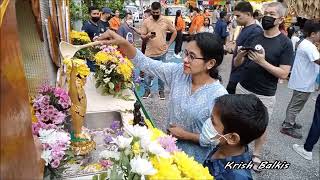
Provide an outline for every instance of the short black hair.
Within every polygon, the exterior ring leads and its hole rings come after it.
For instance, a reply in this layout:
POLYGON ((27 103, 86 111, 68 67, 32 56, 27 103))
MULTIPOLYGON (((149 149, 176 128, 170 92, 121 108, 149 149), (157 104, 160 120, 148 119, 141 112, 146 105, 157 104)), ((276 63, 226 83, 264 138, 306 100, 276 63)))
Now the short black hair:
POLYGON ((240 145, 246 145, 259 137, 263 135, 267 127, 269 118, 267 109, 259 98, 252 94, 233 94, 231 95, 224 95, 216 99, 216 102, 214 107, 220 115, 221 122, 224 127, 223 134, 233 133, 237 133, 240 137, 240 145))
POLYGON ((100 11, 98 7, 94 6, 90 6, 88 9, 89 14, 92 14, 90 13, 94 10, 96 10, 100 11))
POLYGON ((227 14, 227 12, 225 11, 221 11, 220 13, 220 17, 221 19, 225 17, 227 14))
POLYGON ((151 9, 154 10, 156 10, 161 9, 161 5, 160 2, 153 2, 151 5, 151 9))
POLYGON ((249 2, 245 1, 242 1, 238 3, 237 4, 234 9, 234 11, 238 11, 244 13, 248 12, 248 14, 249 12, 252 17, 253 13, 253 8, 251 4, 249 2))
POLYGON ((312 32, 316 33, 320 31, 320 22, 317 20, 307 20, 304 25, 303 30, 304 33, 306 37, 310 37, 312 32))
POLYGON ((214 34, 206 32, 202 32, 204 33, 198 33, 192 36, 188 39, 189 43, 191 41, 196 41, 196 43, 200 50, 205 62, 207 62, 212 59, 215 59, 216 63, 215 66, 210 69, 209 72, 210 77, 217 79, 221 81, 221 77, 217 68, 222 62, 223 61, 224 53, 223 42, 221 38, 214 34))

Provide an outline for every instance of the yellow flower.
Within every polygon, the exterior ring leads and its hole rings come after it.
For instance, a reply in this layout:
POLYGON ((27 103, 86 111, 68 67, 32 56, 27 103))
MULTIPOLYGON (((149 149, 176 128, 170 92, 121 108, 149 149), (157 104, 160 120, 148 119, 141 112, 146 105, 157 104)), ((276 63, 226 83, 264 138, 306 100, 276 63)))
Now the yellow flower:
POLYGON ((72 42, 75 40, 81 41, 82 44, 85 44, 91 42, 91 41, 87 33, 85 32, 80 32, 72 30, 70 33, 70 37, 72 42))
POLYGON ((151 129, 152 133, 151 140, 153 141, 159 138, 159 137, 163 137, 167 135, 160 130, 156 128, 153 128, 151 129))
POLYGON ((173 159, 171 158, 164 158, 155 156, 151 158, 150 159, 150 160, 155 169, 157 169, 157 173, 154 175, 148 177, 148 179, 152 180, 161 179, 165 180, 168 179, 184 179, 181 175, 181 173, 177 166, 174 164, 173 163, 173 159))
POLYGON ((128 64, 122 64, 122 63, 118 65, 116 69, 118 71, 116 72, 123 75, 125 81, 129 81, 131 80, 132 72, 132 68, 129 67, 128 64))
POLYGON ((213 179, 213 177, 211 176, 207 167, 205 168, 200 164, 193 159, 193 157, 188 157, 188 155, 183 152, 175 152, 173 157, 174 161, 177 165, 178 169, 181 171, 183 176, 192 179, 213 179))
POLYGON ((115 62, 116 64, 117 60, 114 56, 113 56, 106 52, 101 51, 97 53, 94 58, 95 58, 97 64, 99 64, 99 65, 107 63, 109 61, 115 62))
POLYGON ((139 155, 141 151, 140 150, 140 146, 139 142, 135 142, 132 146, 132 150, 135 155, 139 155))
POLYGON ((76 71, 78 75, 80 75, 81 78, 85 78, 88 74, 89 76, 90 70, 87 65, 85 61, 81 59, 65 59, 64 58, 63 63, 67 65, 67 73, 70 74, 72 66, 72 62, 70 61, 74 61, 73 62, 76 67, 76 71))
POLYGON ((145 119, 145 122, 148 128, 153 128, 153 126, 150 121, 149 119, 145 119))

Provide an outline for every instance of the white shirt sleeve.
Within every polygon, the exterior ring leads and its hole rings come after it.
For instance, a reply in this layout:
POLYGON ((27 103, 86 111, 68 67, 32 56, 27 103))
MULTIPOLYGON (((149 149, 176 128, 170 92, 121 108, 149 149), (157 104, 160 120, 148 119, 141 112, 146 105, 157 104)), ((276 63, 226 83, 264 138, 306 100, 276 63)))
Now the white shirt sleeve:
POLYGON ((316 46, 312 44, 314 46, 311 46, 307 49, 306 54, 308 58, 311 62, 313 62, 320 59, 320 55, 318 50, 316 46))

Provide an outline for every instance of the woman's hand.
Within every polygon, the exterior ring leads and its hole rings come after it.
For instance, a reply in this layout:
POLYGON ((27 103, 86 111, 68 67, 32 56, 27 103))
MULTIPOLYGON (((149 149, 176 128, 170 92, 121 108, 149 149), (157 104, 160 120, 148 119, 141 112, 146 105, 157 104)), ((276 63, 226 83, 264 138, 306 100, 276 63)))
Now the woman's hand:
POLYGON ((115 45, 119 46, 121 52, 125 55, 130 59, 132 59, 135 57, 136 53, 136 49, 132 44, 122 37, 115 32, 111 30, 109 30, 99 36, 98 40, 102 42, 102 44, 109 45, 115 45))
POLYGON ((122 46, 128 44, 130 44, 127 40, 122 37, 115 32, 111 30, 109 30, 100 35, 97 39, 98 41, 102 41, 103 44, 110 45, 115 45, 122 46))

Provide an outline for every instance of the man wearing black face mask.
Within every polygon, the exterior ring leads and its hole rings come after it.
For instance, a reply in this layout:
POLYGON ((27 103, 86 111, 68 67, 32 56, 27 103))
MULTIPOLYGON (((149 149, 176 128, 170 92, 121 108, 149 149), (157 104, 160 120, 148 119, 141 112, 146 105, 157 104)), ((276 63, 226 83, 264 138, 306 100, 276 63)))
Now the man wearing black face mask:
MULTIPOLYGON (((177 35, 177 32, 173 23, 168 20, 161 15, 161 4, 158 2, 153 2, 151 5, 151 14, 152 16, 145 20, 142 25, 141 30, 141 37, 147 41, 145 55, 155 60, 161 61, 165 61, 167 52, 170 46, 174 41, 177 35), (167 44, 166 40, 167 31, 171 31, 172 35, 168 43, 167 44)), ((149 98, 151 94, 150 88, 151 84, 151 76, 146 74, 144 79, 145 83, 145 92, 143 96, 143 100, 149 98)), ((160 100, 165 100, 164 89, 164 84, 159 78, 158 83, 159 96, 160 100)))
POLYGON ((82 28, 82 31, 85 31, 89 36, 92 41, 95 36, 99 36, 101 32, 102 33, 106 31, 105 26, 101 23, 100 18, 100 12, 98 8, 93 6, 89 7, 89 12, 91 19, 89 21, 85 22, 82 28))
MULTIPOLYGON (((288 75, 292 64, 293 54, 293 47, 291 41, 279 31, 279 26, 284 20, 285 12, 286 10, 280 2, 274 2, 267 4, 262 20, 262 26, 264 30, 264 33, 253 38, 248 46, 252 48, 255 48, 259 50, 239 50, 234 62, 235 67, 243 64, 243 70, 241 73, 241 81, 237 88, 237 94, 255 94, 264 104, 268 110, 269 117, 272 117, 273 108, 276 100, 275 95, 277 87, 278 78, 285 79, 288 75)), ((255 148, 253 154, 253 161, 256 166, 261 161, 259 157, 262 147, 265 142, 265 134, 255 141, 255 148)), ((254 169, 259 171, 255 165, 254 169)))

